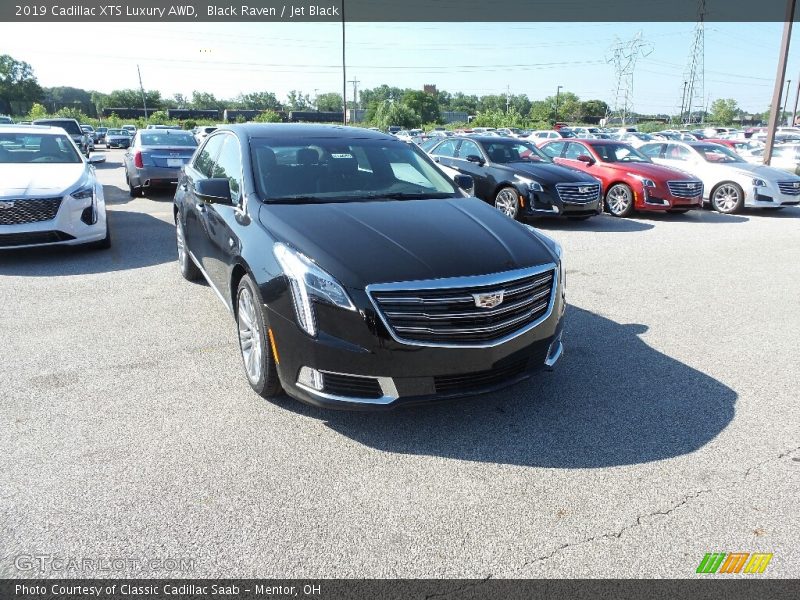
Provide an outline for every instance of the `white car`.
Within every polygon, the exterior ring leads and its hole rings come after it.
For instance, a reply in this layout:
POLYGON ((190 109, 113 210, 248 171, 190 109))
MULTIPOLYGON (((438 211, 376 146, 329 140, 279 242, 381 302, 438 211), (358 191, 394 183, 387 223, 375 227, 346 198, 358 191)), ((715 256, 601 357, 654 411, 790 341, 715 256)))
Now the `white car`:
MULTIPOLYGON (((784 145, 776 145, 773 149, 772 155, 770 163, 772 167, 792 173, 800 175, 800 144, 786 144, 784 145)), ((743 155, 748 162, 763 164, 764 147, 762 147, 751 151, 748 155, 743 155)))
POLYGON ((204 139, 209 135, 214 132, 218 128, 215 126, 200 126, 195 128, 193 134, 198 144, 201 144, 204 139))
POLYGON ((754 207, 779 208, 783 206, 800 204, 800 177, 772 167, 749 163, 729 148, 718 144, 705 142, 652 142, 642 145, 638 150, 656 163, 685 171, 701 179, 704 185, 705 197, 718 212, 728 214, 738 212, 743 206, 754 207))
POLYGON ((88 160, 83 156, 65 131, 57 127, 23 126, 10 126, 0 129, 0 249, 17 248, 62 244, 67 245, 87 244, 99 248, 109 248, 110 235, 107 223, 103 187, 97 180, 92 162, 103 162, 105 155, 94 155, 88 160))

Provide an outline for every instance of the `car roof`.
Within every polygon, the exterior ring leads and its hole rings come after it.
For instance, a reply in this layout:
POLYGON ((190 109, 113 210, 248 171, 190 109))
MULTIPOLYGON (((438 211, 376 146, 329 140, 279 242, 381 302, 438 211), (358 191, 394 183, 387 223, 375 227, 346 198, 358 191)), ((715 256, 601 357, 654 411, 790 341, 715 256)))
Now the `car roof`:
POLYGON ((61 134, 66 132, 61 127, 44 125, 22 125, 16 124, 14 125, 8 125, 3 127, 0 131, 3 133, 28 133, 35 132, 44 133, 61 134))
POLYGON ((465 136, 461 136, 483 143, 495 143, 499 141, 508 141, 516 143, 520 143, 526 141, 520 139, 508 136, 488 136, 477 134, 468 134, 465 136))
POLYGON ((380 132, 359 127, 352 127, 340 125, 308 124, 258 123, 248 123, 244 124, 235 124, 219 127, 216 131, 230 131, 250 138, 273 137, 309 137, 354 138, 384 140, 397 140, 395 136, 380 132))

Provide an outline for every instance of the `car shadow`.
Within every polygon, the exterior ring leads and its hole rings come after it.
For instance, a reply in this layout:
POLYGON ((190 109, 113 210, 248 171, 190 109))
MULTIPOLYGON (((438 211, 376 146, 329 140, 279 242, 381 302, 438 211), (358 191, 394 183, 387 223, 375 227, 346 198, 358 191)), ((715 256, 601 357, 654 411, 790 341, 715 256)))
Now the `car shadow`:
POLYGON ((742 213, 753 217, 784 218, 800 218, 800 207, 794 206, 784 206, 786 207, 765 208, 747 208, 743 209, 742 213))
POLYGON ((739 223, 748 222, 750 218, 740 215, 724 214, 709 210, 701 209, 695 209, 682 214, 660 212, 638 213, 636 218, 643 219, 656 223, 661 222, 671 222, 693 224, 718 223, 739 223))
POLYGON ((0 275, 36 277, 52 277, 93 274, 135 269, 176 261, 175 230, 174 225, 147 214, 120 210, 107 210, 113 244, 109 250, 98 250, 82 247, 56 246, 26 249, 7 249, 0 253, 0 275), (147 231, 146 240, 143 244, 142 231, 147 231))
POLYGON ((549 218, 545 217, 526 220, 526 223, 538 229, 545 230, 563 230, 595 232, 610 232, 617 233, 646 231, 655 228, 653 224, 634 219, 621 219, 603 214, 582 221, 578 221, 565 218, 549 218))
POLYGON ((333 430, 365 446, 392 453, 432 456, 490 463, 553 468, 596 468, 636 464, 667 459, 696 451, 717 436, 733 420, 736 392, 713 378, 649 346, 640 337, 647 329, 645 325, 621 324, 575 306, 569 307, 565 323, 566 354, 553 372, 542 372, 514 387, 478 397, 385 412, 343 412, 315 409, 286 398, 283 407, 322 421, 333 430))

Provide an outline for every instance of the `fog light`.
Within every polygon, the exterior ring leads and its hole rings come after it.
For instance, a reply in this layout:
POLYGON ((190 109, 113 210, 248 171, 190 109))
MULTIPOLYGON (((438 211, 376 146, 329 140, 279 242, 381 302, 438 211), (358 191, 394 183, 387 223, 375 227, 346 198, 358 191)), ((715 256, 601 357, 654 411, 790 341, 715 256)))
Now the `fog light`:
POLYGON ((297 383, 304 386, 318 391, 322 391, 324 385, 322 373, 315 369, 305 366, 301 368, 298 376, 297 383))

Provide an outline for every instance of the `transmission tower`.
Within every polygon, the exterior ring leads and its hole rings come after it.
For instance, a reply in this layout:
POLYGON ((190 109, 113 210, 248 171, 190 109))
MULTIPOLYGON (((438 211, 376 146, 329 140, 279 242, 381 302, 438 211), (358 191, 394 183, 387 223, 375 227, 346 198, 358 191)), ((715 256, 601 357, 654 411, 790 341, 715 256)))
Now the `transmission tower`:
POLYGON ((693 107, 699 107, 702 111, 705 102, 704 89, 704 22, 706 6, 705 0, 699 0, 698 13, 698 20, 695 27, 693 41, 691 46, 684 78, 684 84, 683 99, 681 109, 681 119, 683 123, 688 124, 693 122, 693 107))
POLYGON ((638 32, 632 39, 625 41, 616 38, 609 51, 606 58, 607 63, 612 64, 614 68, 616 85, 612 93, 614 99, 607 115, 607 123, 616 121, 625 126, 633 111, 632 101, 633 95, 634 71, 638 58, 648 56, 652 51, 652 45, 643 39, 641 32, 638 32))

